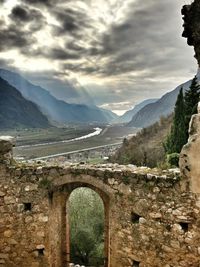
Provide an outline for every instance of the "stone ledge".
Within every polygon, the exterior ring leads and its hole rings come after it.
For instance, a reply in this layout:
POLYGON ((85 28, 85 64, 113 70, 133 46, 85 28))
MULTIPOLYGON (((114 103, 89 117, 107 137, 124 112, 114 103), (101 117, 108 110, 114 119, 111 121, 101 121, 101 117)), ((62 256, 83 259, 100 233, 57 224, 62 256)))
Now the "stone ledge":
POLYGON ((6 153, 12 151, 13 146, 15 146, 15 138, 11 136, 0 136, 0 154, 6 153))

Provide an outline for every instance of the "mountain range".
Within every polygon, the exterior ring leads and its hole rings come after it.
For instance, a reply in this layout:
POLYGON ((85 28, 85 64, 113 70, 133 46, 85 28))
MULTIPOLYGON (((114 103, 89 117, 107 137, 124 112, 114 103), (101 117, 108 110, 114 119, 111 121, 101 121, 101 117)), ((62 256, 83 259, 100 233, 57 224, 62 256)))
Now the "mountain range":
POLYGON ((165 117, 172 113, 174 109, 178 94, 182 86, 184 92, 189 89, 192 80, 190 80, 178 86, 173 90, 165 94, 159 99, 156 102, 148 104, 141 109, 133 116, 131 121, 127 124, 127 126, 132 127, 137 127, 142 128, 151 125, 157 121, 159 121, 160 117, 164 116, 165 117))
POLYGON ((100 123, 109 123, 113 120, 118 116, 112 112, 107 110, 101 109, 93 105, 91 106, 86 105, 82 104, 71 104, 64 102, 66 101, 59 100, 52 95, 45 89, 39 86, 33 84, 27 80, 17 73, 2 69, 0 69, 0 77, 7 81, 11 85, 17 89, 22 94, 24 98, 31 101, 37 105, 43 113, 48 118, 51 123, 57 122, 62 123, 89 123, 93 122, 100 123))
MULTIPOLYGON (((185 92, 189 87, 192 81, 190 80, 180 85, 170 92, 167 93, 159 99, 147 99, 138 104, 132 109, 128 111, 123 115, 119 117, 111 111, 99 108, 95 105, 77 104, 68 103, 62 100, 59 100, 48 91, 40 86, 33 84, 24 78, 19 74, 8 70, 0 69, 0 75, 1 81, 0 85, 1 93, 1 114, 0 112, 1 120, 1 127, 6 126, 6 117, 9 125, 23 125, 29 127, 43 127, 59 123, 65 124, 70 123, 127 123, 126 125, 130 127, 135 127, 142 128, 151 125, 160 119, 161 116, 167 116, 173 112, 176 100, 181 87, 182 87, 185 92), (26 116, 22 117, 22 107, 16 107, 20 103, 24 103, 24 108, 26 108, 26 116), (15 122, 13 109, 15 109, 17 119, 15 122), (29 119, 33 114, 39 114, 36 116, 34 115, 30 122, 29 119), (7 109, 7 116, 3 116, 3 115, 7 109), (7 87, 8 95, 6 96, 5 91, 7 87), (4 107, 7 102, 8 108, 4 107), (9 100, 9 96, 14 98, 9 100), (36 118, 36 117, 38 117, 38 122, 36 118), (11 122, 13 117, 13 123, 11 122)), ((200 75, 198 72, 197 76, 200 81, 200 75)))
POLYGON ((7 82, 0 77, 0 129, 14 128, 19 127, 41 128, 45 128, 50 126, 48 120, 41 112, 38 108, 37 105, 25 99, 19 91, 18 91, 12 86, 7 82))

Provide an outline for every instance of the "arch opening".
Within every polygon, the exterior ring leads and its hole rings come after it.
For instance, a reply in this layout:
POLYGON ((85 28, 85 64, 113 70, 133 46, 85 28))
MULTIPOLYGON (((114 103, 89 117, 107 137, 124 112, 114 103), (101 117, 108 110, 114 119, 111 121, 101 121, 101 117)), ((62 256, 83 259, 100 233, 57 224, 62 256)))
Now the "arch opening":
POLYGON ((68 237, 69 239, 67 243, 70 244, 68 250, 70 261, 72 263, 81 265, 85 266, 104 267, 106 262, 105 239, 105 209, 103 201, 99 194, 92 189, 87 187, 78 187, 71 192, 66 205, 67 210, 66 214, 68 237))
POLYGON ((110 267, 110 224, 109 218, 110 216, 110 196, 107 191, 98 186, 94 182, 94 184, 81 181, 70 181, 54 188, 51 198, 51 208, 49 221, 49 225, 50 255, 49 255, 51 266, 58 267, 62 267, 64 266, 69 267, 71 262, 70 255, 70 226, 69 228, 70 220, 69 207, 70 197, 76 189, 81 188, 85 188, 90 189, 95 192, 103 204, 104 215, 103 220, 104 229, 103 230, 103 239, 104 243, 103 248, 104 252, 103 256, 104 256, 102 265, 92 265, 95 267, 110 267))

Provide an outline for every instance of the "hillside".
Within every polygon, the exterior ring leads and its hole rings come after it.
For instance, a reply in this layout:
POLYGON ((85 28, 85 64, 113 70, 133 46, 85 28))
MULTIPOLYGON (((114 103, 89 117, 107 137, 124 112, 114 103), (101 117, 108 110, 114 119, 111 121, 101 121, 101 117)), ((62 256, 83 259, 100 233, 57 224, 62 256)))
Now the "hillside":
POLYGON ((176 100, 181 87, 183 87, 184 92, 185 91, 190 88, 189 87, 191 83, 191 79, 185 83, 180 85, 173 90, 173 91, 167 93, 154 103, 149 104, 144 107, 138 112, 134 115, 128 126, 135 127, 140 127, 138 128, 146 127, 153 124, 154 123, 159 120, 161 116, 167 116, 173 112, 176 100))
POLYGON ((163 142, 169 133, 172 121, 172 115, 168 116, 168 117, 160 119, 160 121, 146 128, 144 128, 133 137, 129 140, 125 139, 121 148, 117 152, 111 159, 112 162, 116 162, 122 164, 132 164, 140 166, 144 166, 155 167, 160 163, 164 162, 164 155, 163 142))
POLYGON ((45 89, 39 86, 37 86, 31 83, 18 74, 7 70, 0 69, 0 76, 4 79, 11 85, 21 92, 22 95, 27 99, 33 102, 38 105, 43 113, 48 116, 49 120, 64 123, 73 122, 82 123, 88 123, 92 122, 103 123, 108 123, 118 116, 110 111, 102 110, 95 106, 89 106, 82 104, 70 104, 63 101, 57 99, 53 96, 45 89))
POLYGON ((50 126, 50 125, 47 119, 41 112, 35 104, 27 100, 22 96, 20 92, 10 85, 4 80, 0 77, 0 129, 13 128, 20 127, 33 128, 37 127, 38 128, 45 128, 50 126))
POLYGON ((145 106, 151 103, 153 103, 157 101, 157 99, 147 99, 145 100, 140 103, 136 105, 132 109, 127 111, 122 115, 118 118, 117 119, 115 122, 122 123, 126 123, 130 122, 134 115, 145 106))

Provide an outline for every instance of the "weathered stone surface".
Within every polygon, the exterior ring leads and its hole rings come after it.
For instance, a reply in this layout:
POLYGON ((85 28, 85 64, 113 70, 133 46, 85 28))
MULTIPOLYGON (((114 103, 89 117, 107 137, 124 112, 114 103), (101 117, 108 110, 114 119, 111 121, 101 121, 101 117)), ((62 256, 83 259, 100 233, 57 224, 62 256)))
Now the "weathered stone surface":
POLYGON ((190 189, 195 193, 200 193, 200 171, 199 160, 198 160, 200 153, 200 113, 198 114, 193 115, 190 123, 189 134, 190 134, 188 142, 183 148, 181 152, 179 164, 180 165, 181 173, 187 184, 190 185, 190 189))
POLYGON ((5 196, 4 199, 5 204, 12 204, 16 203, 16 198, 13 196, 5 196))
POLYGON ((0 197, 2 197, 6 195, 6 193, 1 191, 0 192, 0 197))
POLYGON ((4 237, 11 237, 12 235, 12 231, 11 230, 7 230, 5 231, 4 232, 4 237))
POLYGON ((9 239, 8 242, 10 245, 17 245, 19 243, 14 239, 9 239))
POLYGON ((66 247, 65 240, 68 240, 65 227, 65 213, 67 200, 71 192, 82 184, 91 188, 100 194, 105 204, 106 214, 105 222, 110 228, 105 232, 105 248, 109 262, 108 267, 132 267, 133 261, 141 262, 141 266, 159 267, 164 266, 187 266, 197 267, 199 263, 199 253, 200 225, 198 217, 200 211, 199 198, 189 191, 181 191, 183 181, 179 176, 179 172, 154 170, 132 166, 106 165, 72 165, 60 167, 55 172, 55 166, 42 167, 31 165, 16 166, 11 164, 1 179, 3 186, 0 187, 2 201, 0 205, 1 216, 0 221, 0 250, 2 254, 0 258, 5 266, 16 266, 25 267, 29 266, 48 267, 53 265, 57 267, 64 267, 66 247))

